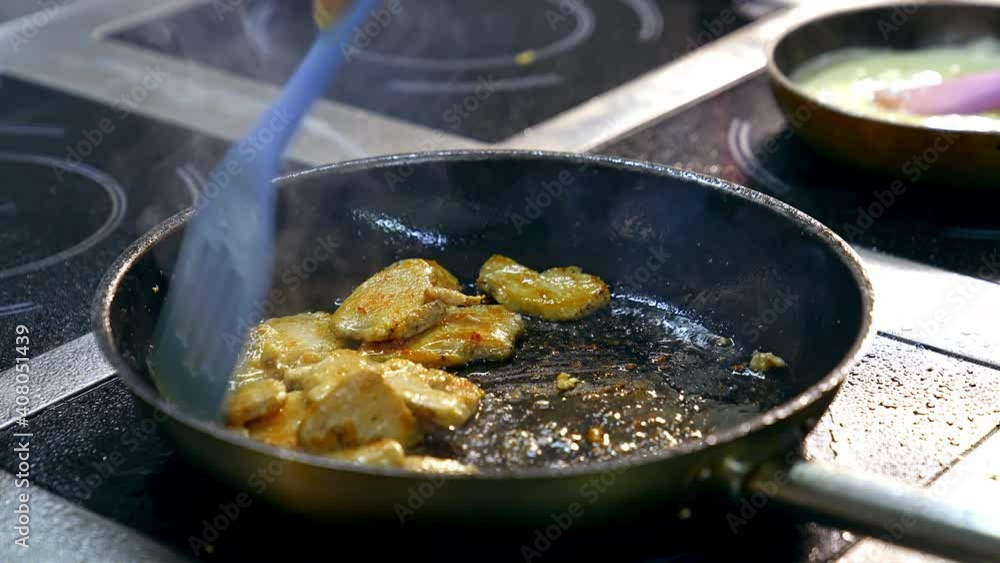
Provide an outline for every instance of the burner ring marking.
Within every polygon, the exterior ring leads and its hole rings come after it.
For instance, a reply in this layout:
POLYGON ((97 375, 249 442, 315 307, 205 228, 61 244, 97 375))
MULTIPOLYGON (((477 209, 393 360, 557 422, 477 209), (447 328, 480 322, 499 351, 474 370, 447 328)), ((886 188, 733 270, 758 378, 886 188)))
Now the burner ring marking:
POLYGON ((621 0, 636 13, 640 21, 640 27, 637 37, 640 42, 651 42, 656 40, 661 36, 664 20, 663 14, 659 7, 650 0, 621 0))
MULTIPOLYGON (((572 33, 563 38, 542 47, 531 49, 524 49, 514 54, 462 59, 432 59, 388 54, 361 50, 352 55, 369 62, 421 70, 461 71, 479 69, 499 68, 517 65, 520 56, 529 50, 533 53, 535 62, 567 52, 586 40, 592 35, 596 25, 596 16, 583 0, 578 0, 572 13, 576 19, 576 26, 572 33)), ((561 0, 546 0, 551 4, 559 4, 561 0)))
POLYGON ((728 143, 730 151, 741 171, 749 178, 756 178, 778 195, 784 195, 791 191, 790 186, 772 173, 763 165, 754 153, 750 139, 751 127, 750 121, 737 118, 732 121, 728 134, 728 143))
POLYGON ((35 155, 5 152, 0 152, 0 161, 32 164, 57 168, 88 178, 104 190, 111 204, 111 212, 102 225, 92 234, 80 242, 49 257, 9 268, 0 270, 0 279, 5 279, 40 269, 65 260, 89 249, 105 238, 118 227, 124 218, 126 206, 126 196, 121 186, 109 175, 85 164, 74 164, 61 159, 43 155, 35 155))

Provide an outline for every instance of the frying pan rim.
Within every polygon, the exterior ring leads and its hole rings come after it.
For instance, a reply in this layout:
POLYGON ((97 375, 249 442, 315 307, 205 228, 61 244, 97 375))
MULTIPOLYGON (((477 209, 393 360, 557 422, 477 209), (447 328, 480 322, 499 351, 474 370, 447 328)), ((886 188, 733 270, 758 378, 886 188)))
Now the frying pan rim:
MULTIPOLYGON (((463 149, 392 154, 353 160, 310 168, 278 177, 273 182, 279 189, 317 177, 388 167, 402 163, 499 161, 504 160, 545 160, 579 165, 588 163, 613 169, 676 179, 739 198, 751 205, 759 205, 798 224, 808 233, 824 242, 840 259, 853 276, 861 295, 860 327, 849 349, 833 369, 794 397, 739 424, 703 439, 640 458, 591 462, 556 468, 548 467, 517 468, 466 475, 432 474, 436 478, 451 480, 533 480, 592 475, 639 465, 651 464, 734 442, 794 416, 830 393, 836 392, 876 335, 874 289, 860 258, 847 242, 811 216, 775 198, 722 179, 650 162, 597 154, 515 149, 463 149)), ((195 210, 188 208, 163 221, 130 245, 109 268, 102 280, 93 310, 94 328, 101 351, 115 368, 117 378, 145 403, 193 431, 264 456, 296 462, 326 470, 343 471, 377 477, 396 477, 411 480, 424 480, 431 474, 413 473, 404 469, 356 464, 270 445, 242 436, 215 423, 197 419, 179 411, 164 400, 148 381, 134 373, 116 348, 111 318, 111 307, 123 280, 136 262, 169 235, 182 227, 195 210)))
MULTIPOLYGON (((797 21, 784 29, 775 37, 769 40, 765 49, 767 60, 766 68, 769 78, 783 88, 796 94, 810 103, 843 117, 894 128, 912 135, 922 133, 946 133, 986 139, 993 138, 1000 138, 1000 131, 990 131, 899 123, 883 119, 866 116, 848 111, 810 95, 797 85, 778 65, 776 55, 790 36, 805 27, 848 15, 887 10, 908 5, 904 2, 880 2, 861 6, 847 6, 839 7, 797 21)), ((992 9, 1000 12, 1000 6, 977 0, 924 0, 921 7, 963 7, 992 9)), ((824 54, 832 52, 826 50, 824 54)))

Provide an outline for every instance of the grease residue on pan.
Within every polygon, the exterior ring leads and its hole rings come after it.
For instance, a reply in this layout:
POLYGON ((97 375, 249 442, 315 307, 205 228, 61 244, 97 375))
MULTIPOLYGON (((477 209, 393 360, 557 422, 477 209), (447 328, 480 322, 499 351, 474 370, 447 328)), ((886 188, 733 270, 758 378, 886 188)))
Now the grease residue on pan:
POLYGON ((482 387, 487 393, 475 418, 459 428, 430 435, 424 449, 429 453, 473 464, 485 471, 528 466, 560 466, 654 454, 738 424, 779 404, 790 396, 789 372, 783 370, 752 378, 732 366, 746 363, 753 351, 715 332, 671 306, 637 296, 614 295, 610 307, 579 322, 555 323, 527 317, 527 331, 510 363, 471 365, 460 372, 482 387), (573 389, 560 391, 555 382, 562 371, 581 381, 573 389))

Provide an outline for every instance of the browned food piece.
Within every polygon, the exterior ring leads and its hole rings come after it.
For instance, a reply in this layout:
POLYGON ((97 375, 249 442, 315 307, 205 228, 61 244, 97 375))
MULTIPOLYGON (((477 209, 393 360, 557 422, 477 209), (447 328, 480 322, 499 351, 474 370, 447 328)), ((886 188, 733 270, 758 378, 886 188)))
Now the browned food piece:
POLYGON ((293 391, 288 393, 284 404, 280 409, 265 417, 260 418, 247 424, 248 436, 260 441, 277 447, 298 448, 298 429, 307 411, 307 403, 304 391, 293 391))
POLYGON ((393 440, 386 439, 377 441, 360 447, 341 450, 329 453, 329 457, 336 459, 368 465, 387 467, 398 467, 422 473, 462 474, 474 474, 479 471, 474 467, 457 461, 426 456, 408 456, 400 443, 393 440))
POLYGON ((288 370, 318 362, 334 350, 345 347, 347 343, 336 336, 333 331, 332 315, 321 312, 314 312, 269 319, 250 330, 235 375, 236 381, 248 381, 265 377, 283 379, 288 370))
POLYGON ((398 441, 390 439, 383 439, 364 445, 330 452, 327 456, 336 459, 370 465, 388 467, 401 467, 406 456, 404 448, 398 441))
POLYGON ((285 381, 289 390, 302 390, 307 392, 307 396, 311 402, 322 401, 329 392, 343 379, 355 377, 381 377, 382 369, 380 365, 356 351, 348 349, 333 350, 319 363, 287 371, 285 381))
POLYGON ((449 305, 469 305, 481 302, 482 298, 461 294, 458 280, 436 262, 422 259, 408 259, 399 261, 380 271, 357 287, 345 300, 333 315, 334 331, 342 338, 368 342, 406 338, 426 330, 438 323, 445 314, 449 305))
POLYGON ((451 308, 438 325, 427 331, 407 339, 363 344, 359 350, 378 360, 402 358, 430 367, 444 367, 461 365, 481 360, 500 361, 509 359, 514 353, 516 340, 525 333, 525 324, 522 316, 500 305, 475 305, 475 306, 451 308))
POLYGON ((227 398, 226 413, 227 423, 232 426, 242 426, 248 422, 268 415, 280 409, 286 400, 286 390, 284 385, 279 381, 267 378, 257 380, 247 381, 236 386, 227 398))
POLYGON ((411 471, 427 473, 465 475, 478 474, 478 469, 471 465, 465 464, 455 460, 438 458, 427 456, 417 456, 408 456, 403 460, 402 467, 411 471))
POLYGON ((407 405, 421 422, 437 424, 444 427, 461 425, 474 415, 484 395, 483 391, 470 380, 452 375, 440 370, 427 368, 415 363, 401 359, 392 359, 383 364, 383 376, 387 384, 403 397, 407 405))
POLYGON ((610 289, 599 277, 582 272, 580 268, 573 266, 548 269, 540 273, 524 266, 505 256, 494 255, 482 266, 476 285, 499 303, 517 312, 554 321, 575 320, 589 315, 610 303, 610 289))
POLYGON ((562 372, 557 375, 556 382, 557 389, 560 391, 568 391, 574 389, 580 382, 579 378, 572 377, 569 373, 562 372))
POLYGON ((305 390, 308 404, 306 414, 298 432, 299 444, 308 450, 324 452, 363 445, 384 438, 395 439, 405 446, 411 446, 420 439, 415 417, 403 400, 384 380, 378 366, 353 350, 340 350, 313 366, 300 370, 289 376, 289 386, 305 390))
POLYGON ((750 365, 751 369, 758 372, 765 372, 775 368, 782 368, 787 367, 786 362, 778 356, 770 352, 766 352, 754 351, 751 358, 750 365))

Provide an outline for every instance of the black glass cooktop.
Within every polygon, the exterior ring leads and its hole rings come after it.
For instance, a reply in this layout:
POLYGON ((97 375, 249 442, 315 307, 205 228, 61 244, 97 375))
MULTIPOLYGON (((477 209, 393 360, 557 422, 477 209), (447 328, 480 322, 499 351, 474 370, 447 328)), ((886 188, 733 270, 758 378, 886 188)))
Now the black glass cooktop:
MULTIPOLYGON (((713 562, 746 559, 796 563, 834 559, 858 539, 838 530, 761 515, 735 535, 715 507, 697 507, 689 522, 651 517, 643 523, 594 531, 569 530, 556 541, 540 540, 534 530, 512 532, 424 527, 417 521, 380 527, 334 527, 292 520, 255 503, 228 518, 241 491, 227 490, 183 462, 158 433, 158 423, 140 411, 123 385, 114 379, 48 407, 31 417, 33 484, 161 542, 192 561, 241 561, 324 554, 336 557, 358 548, 383 558, 433 554, 437 560, 576 561, 595 557, 632 562, 713 562)), ((0 114, 0 249, 0 326, 29 325, 33 331, 33 356, 89 331, 90 306, 98 279, 126 245, 165 217, 186 206, 202 187, 205 175, 225 150, 225 144, 142 117, 8 78, 0 94, 4 109, 0 114)), ((735 180, 790 201, 858 243, 996 281, 1000 275, 989 267, 998 258, 997 225, 984 201, 908 191, 889 204, 878 198, 891 182, 855 176, 821 161, 788 134, 759 77, 753 79, 608 148, 609 152, 693 168, 735 180), (885 207, 878 217, 851 230, 860 213, 876 214, 873 202, 885 207)), ((807 453, 816 458, 923 484, 949 467, 996 425, 997 371, 882 336, 850 379, 851 383, 807 444, 807 453)), ((0 450, 12 451, 17 440, 14 427, 0 431, 0 450)), ((12 365, 11 346, 0 353, 0 369, 12 365)), ((15 457, 4 456, 0 468, 14 470, 15 457)))
MULTIPOLYGON (((377 113, 486 142, 498 142, 733 31, 771 9, 767 2, 740 0, 498 0, 471 2, 454 0, 387 0, 343 50, 348 62, 326 97, 377 113)), ((210 2, 115 34, 114 39, 215 67, 237 75, 280 84, 290 76, 315 37, 310 0, 247 0, 240 2, 210 2)))
POLYGON ((765 76, 760 74, 688 110, 604 148, 601 152, 678 166, 720 176, 774 196, 815 217, 851 243, 982 279, 1000 282, 1000 216, 997 212, 998 195, 989 191, 970 191, 957 184, 937 186, 916 184, 903 172, 898 179, 866 176, 827 161, 805 146, 788 126, 771 96, 765 76))
MULTIPOLYGON (((28 421, 33 434, 31 482, 173 548, 184 560, 214 562, 311 559, 317 553, 343 553, 357 548, 381 559, 420 559, 431 555, 435 561, 587 561, 596 558, 625 563, 719 563, 745 560, 790 563, 832 561, 858 540, 857 536, 814 524, 791 521, 764 511, 748 515, 731 506, 719 506, 710 500, 694 506, 689 520, 679 520, 672 515, 644 514, 642 519, 595 530, 569 528, 541 539, 535 529, 479 529, 473 523, 432 526, 420 516, 418 500, 401 498, 399 503, 417 507, 400 522, 391 513, 380 525, 307 522, 265 506, 259 495, 272 481, 293 475, 261 470, 238 489, 227 489, 186 463, 161 436, 159 418, 140 411, 125 386, 113 380, 39 413, 28 421), (742 514, 746 522, 735 527, 728 514, 742 514)), ((925 483, 953 463, 995 425, 993 406, 1000 395, 999 372, 880 336, 853 374, 851 387, 842 393, 805 448, 812 458, 834 462, 863 473, 881 474, 912 483, 925 483), (936 423, 920 412, 930 400, 936 402, 936 423), (902 407, 869 409, 873 399, 902 407), (958 419, 963 426, 960 432, 946 422, 958 419), (955 390, 942 397, 941 388, 955 390), (915 439, 918 422, 922 437, 915 439)), ((17 427, 0 430, 0 448, 10 452, 20 441, 17 427)), ((0 467, 16 472, 17 458, 8 455, 0 459, 0 467)), ((435 502, 432 494, 421 502, 435 502)))
MULTIPOLYGON (((156 431, 159 424, 136 409, 128 389, 114 380, 32 418, 33 440, 40 444, 62 444, 62 448, 40 448, 31 468, 34 481, 83 506, 161 541, 192 561, 230 562, 292 559, 318 553, 333 553, 333 545, 349 551, 359 548, 377 560, 423 558, 432 554, 435 561, 581 561, 597 555, 615 561, 645 563, 663 562, 698 563, 729 561, 741 554, 750 554, 768 561, 803 562, 811 552, 829 555, 846 545, 837 532, 769 517, 756 518, 735 536, 722 516, 685 524, 668 517, 620 528, 561 532, 556 542, 539 543, 533 529, 507 530, 451 526, 429 527, 418 511, 402 523, 391 519, 378 526, 344 526, 302 521, 261 504, 258 495, 268 482, 251 478, 240 490, 225 489, 182 461, 156 431), (239 509, 234 502, 242 493, 252 500, 239 509), (712 537, 726 537, 726 543, 713 542, 712 537), (221 516, 226 509, 233 518, 221 516)), ((16 448, 15 428, 0 432, 0 447, 16 448)), ((7 456, 0 463, 11 471, 17 463, 7 456)), ((267 475, 260 479, 286 478, 267 475)))
MULTIPOLYGON (((159 222, 187 207, 204 185, 205 177, 227 148, 223 142, 148 119, 123 106, 117 107, 96 103, 7 77, 0 89, 0 265, 0 327, 23 324, 31 328, 33 357, 90 331, 90 306, 101 276, 126 246, 159 222)), ((0 372, 14 364, 14 347, 0 347, 0 372)))

